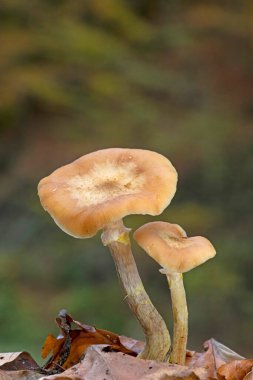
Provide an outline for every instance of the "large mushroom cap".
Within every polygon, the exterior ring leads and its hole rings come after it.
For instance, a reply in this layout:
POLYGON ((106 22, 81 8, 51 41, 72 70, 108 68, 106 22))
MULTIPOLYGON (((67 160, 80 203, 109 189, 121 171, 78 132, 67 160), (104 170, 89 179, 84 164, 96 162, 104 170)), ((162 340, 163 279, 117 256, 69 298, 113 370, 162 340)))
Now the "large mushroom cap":
POLYGON ((216 252, 213 246, 208 239, 200 236, 192 237, 187 238, 185 231, 178 225, 165 222, 152 222, 144 225, 135 231, 134 238, 141 247, 156 261, 169 272, 177 272, 181 273, 186 272, 203 263, 209 259, 215 256, 216 252))
POLYGON ((168 159, 157 153, 150 151, 138 149, 130 149, 112 148, 94 152, 86 155, 67 165, 56 170, 50 175, 41 180, 38 186, 38 191, 41 202, 45 210, 49 212, 59 227, 67 233, 76 237, 89 237, 95 235, 97 231, 103 228, 109 223, 120 219, 129 214, 143 214, 158 215, 166 208, 175 194, 177 179, 177 172, 168 159))

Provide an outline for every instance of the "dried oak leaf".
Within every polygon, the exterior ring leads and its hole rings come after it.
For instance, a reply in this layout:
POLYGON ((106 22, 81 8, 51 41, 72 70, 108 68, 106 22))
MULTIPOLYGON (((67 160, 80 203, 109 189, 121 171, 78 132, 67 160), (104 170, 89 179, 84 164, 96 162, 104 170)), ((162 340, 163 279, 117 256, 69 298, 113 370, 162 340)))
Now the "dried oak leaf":
POLYGON ((46 339, 42 351, 42 357, 44 358, 48 356, 48 354, 52 353, 51 357, 43 368, 48 370, 61 369, 62 371, 71 367, 78 363, 84 355, 88 347, 92 345, 105 344, 110 346, 110 350, 119 351, 133 356, 137 355, 135 351, 127 348, 122 344, 118 335, 106 330, 98 329, 80 322, 73 320, 71 316, 62 310, 56 320, 61 332, 61 336, 57 339, 53 335, 49 335, 46 339), (79 329, 71 329, 71 324, 75 324, 79 329))
POLYGON ((186 365, 192 368, 199 367, 204 367, 207 371, 210 379, 217 379, 218 377, 217 372, 218 368, 225 364, 233 361, 234 360, 240 360, 244 359, 244 358, 224 345, 220 343, 214 339, 210 339, 204 343, 204 347, 205 351, 204 353, 188 352, 186 359, 186 365))
POLYGON ((243 360, 235 360, 227 364, 222 365, 218 370, 218 379, 221 380, 243 380, 248 373, 252 371, 253 365, 253 360, 251 359, 245 359, 243 360))
POLYGON ((144 360, 121 353, 107 352, 107 345, 96 345, 89 348, 86 353, 85 358, 78 364, 60 374, 47 377, 43 377, 39 380, 98 380, 160 380, 207 380, 208 376, 206 370, 202 368, 189 368, 184 366, 174 365, 169 365, 165 363, 160 363, 152 360, 144 360))

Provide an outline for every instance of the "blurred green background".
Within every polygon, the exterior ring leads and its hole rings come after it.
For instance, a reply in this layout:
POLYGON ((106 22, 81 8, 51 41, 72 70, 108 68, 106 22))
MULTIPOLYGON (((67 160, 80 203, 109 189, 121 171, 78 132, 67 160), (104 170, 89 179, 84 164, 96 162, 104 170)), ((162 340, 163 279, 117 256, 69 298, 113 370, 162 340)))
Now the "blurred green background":
MULTIPOLYGON (((28 350, 37 357, 47 333, 58 333, 53 319, 61 308, 66 308, 74 317, 86 323, 142 339, 142 333, 124 301, 110 254, 101 244, 99 236, 88 240, 77 240, 63 233, 41 207, 37 195, 37 182, 56 168, 94 150, 109 147, 137 147, 160 152, 170 159, 179 172, 178 190, 170 207, 158 218, 139 216, 126 218, 126 225, 135 229, 144 222, 160 219, 180 224, 191 235, 199 234, 208 237, 218 250, 216 258, 185 275, 189 307, 190 325, 189 348, 200 349, 204 340, 214 337, 244 355, 253 357, 253 240, 252 236, 253 212, 253 4, 251 0, 231 1, 105 0, 2 0, 0 7, 0 269, 0 351, 28 350)), ((158 273, 159 266, 134 244, 135 255, 144 283, 153 301, 166 320, 171 321, 170 299, 165 278, 158 273)))

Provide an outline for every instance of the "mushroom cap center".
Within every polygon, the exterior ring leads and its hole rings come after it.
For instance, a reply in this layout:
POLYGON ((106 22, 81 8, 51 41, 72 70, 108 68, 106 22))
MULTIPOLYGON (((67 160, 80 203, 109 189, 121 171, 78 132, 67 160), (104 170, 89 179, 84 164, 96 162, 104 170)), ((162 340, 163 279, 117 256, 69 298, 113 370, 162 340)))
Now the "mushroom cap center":
POLYGON ((92 169, 88 173, 81 175, 76 175, 70 178, 66 182, 66 187, 72 199, 75 199, 80 207, 84 207, 91 206, 103 203, 109 199, 113 199, 122 196, 133 194, 137 194, 141 189, 145 181, 145 177, 139 170, 134 162, 125 162, 117 166, 113 162, 107 161, 108 162, 95 164, 92 169))
POLYGON ((169 236, 168 234, 164 233, 159 233, 159 235, 165 242, 170 248, 176 248, 180 249, 188 247, 190 244, 189 239, 186 237, 177 237, 169 236))
POLYGON ((188 239, 186 234, 184 230, 175 230, 174 232, 172 228, 170 231, 159 230, 157 231, 157 235, 165 242, 167 246, 171 248, 181 249, 188 247, 190 244, 190 240, 188 239))

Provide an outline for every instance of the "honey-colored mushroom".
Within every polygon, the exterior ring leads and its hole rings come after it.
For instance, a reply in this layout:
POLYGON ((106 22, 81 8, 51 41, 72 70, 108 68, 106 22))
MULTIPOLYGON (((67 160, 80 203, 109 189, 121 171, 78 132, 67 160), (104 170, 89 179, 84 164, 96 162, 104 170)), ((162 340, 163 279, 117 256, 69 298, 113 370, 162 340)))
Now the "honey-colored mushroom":
POLYGON ((61 167, 45 178, 40 181, 38 188, 39 196, 44 209, 49 212, 59 227, 68 234, 78 238, 87 238, 95 235, 98 230, 103 230, 102 237, 103 244, 109 246, 128 304, 139 321, 144 331, 146 339, 146 347, 139 357, 149 359, 164 360, 170 347, 170 336, 164 321, 151 302, 142 284, 131 250, 129 231, 123 224, 122 218, 131 214, 143 214, 158 215, 167 207, 176 192, 177 175, 176 171, 168 159, 158 153, 139 149, 131 149, 111 148, 87 154, 68 165, 61 167))
POLYGON ((182 273, 186 272, 194 268, 215 256, 216 252, 210 241, 203 237, 199 236, 188 238, 184 230, 178 225, 159 221, 145 224, 135 231, 134 237, 138 244, 156 261, 162 266, 160 272, 166 274, 168 281, 171 293, 174 327, 172 351, 170 361, 174 363, 184 365, 185 361, 188 332, 188 313, 182 273))

